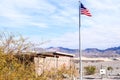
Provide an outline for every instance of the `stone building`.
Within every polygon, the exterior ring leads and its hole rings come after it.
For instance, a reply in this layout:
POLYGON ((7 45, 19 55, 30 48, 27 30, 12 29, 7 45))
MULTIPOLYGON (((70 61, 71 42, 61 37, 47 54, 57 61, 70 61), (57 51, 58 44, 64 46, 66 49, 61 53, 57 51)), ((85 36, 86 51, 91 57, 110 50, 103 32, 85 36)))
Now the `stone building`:
POLYGON ((37 53, 37 54, 38 55, 34 56, 35 70, 37 74, 37 75, 41 75, 45 70, 49 70, 48 71, 53 68, 56 70, 62 66, 66 66, 64 67, 69 68, 72 66, 74 66, 74 64, 72 60, 74 56, 73 54, 64 53, 60 52, 45 52, 41 53, 37 53))

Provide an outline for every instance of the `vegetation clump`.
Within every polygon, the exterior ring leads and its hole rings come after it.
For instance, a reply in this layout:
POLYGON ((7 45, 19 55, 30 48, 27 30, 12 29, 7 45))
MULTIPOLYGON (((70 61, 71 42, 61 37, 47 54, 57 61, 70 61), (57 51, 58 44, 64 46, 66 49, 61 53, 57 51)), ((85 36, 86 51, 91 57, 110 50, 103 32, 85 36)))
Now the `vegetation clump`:
POLYGON ((96 71, 96 67, 94 66, 86 66, 85 68, 84 66, 85 72, 86 75, 91 75, 95 74, 96 71))
POLYGON ((34 45, 29 42, 26 42, 26 39, 21 36, 20 37, 16 37, 10 33, 4 33, 0 34, 0 80, 54 80, 52 79, 57 80, 63 80, 66 74, 68 76, 74 75, 75 76, 74 72, 75 73, 76 72, 74 68, 74 67, 67 68, 64 66, 63 66, 57 70, 56 69, 52 69, 48 71, 49 70, 43 71, 45 72, 41 74, 43 75, 37 76, 37 75, 35 71, 35 67, 34 62, 33 54, 27 54, 25 53, 29 53, 29 50, 30 52, 33 46, 34 45))

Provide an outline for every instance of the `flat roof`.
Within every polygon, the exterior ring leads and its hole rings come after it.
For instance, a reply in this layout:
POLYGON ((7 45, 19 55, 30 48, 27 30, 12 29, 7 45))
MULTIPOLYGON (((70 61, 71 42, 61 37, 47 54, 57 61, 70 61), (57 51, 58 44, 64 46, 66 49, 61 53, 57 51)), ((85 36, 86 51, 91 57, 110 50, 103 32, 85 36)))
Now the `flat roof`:
POLYGON ((60 52, 57 52, 56 51, 52 52, 45 52, 37 53, 37 55, 46 56, 54 57, 57 56, 62 56, 73 57, 76 55, 72 54, 60 52))

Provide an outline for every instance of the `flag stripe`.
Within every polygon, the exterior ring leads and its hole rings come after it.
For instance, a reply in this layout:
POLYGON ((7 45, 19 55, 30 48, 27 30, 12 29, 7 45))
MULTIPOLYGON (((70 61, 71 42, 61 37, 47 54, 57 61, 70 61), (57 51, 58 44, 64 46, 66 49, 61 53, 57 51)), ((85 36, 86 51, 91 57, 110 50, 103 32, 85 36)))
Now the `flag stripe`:
POLYGON ((87 10, 81 2, 81 7, 80 8, 81 14, 91 17, 92 16, 88 9, 87 10))

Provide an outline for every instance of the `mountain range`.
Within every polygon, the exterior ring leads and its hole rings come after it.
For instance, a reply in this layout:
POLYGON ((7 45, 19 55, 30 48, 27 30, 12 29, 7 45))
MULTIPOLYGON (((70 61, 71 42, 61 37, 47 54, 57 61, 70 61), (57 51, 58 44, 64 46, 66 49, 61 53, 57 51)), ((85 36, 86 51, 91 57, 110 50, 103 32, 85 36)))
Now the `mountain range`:
MULTIPOLYGON (((82 50, 82 56, 89 57, 120 57, 120 45, 119 47, 115 47, 109 48, 102 50, 95 48, 88 48, 84 50, 82 50)), ((75 54, 76 57, 80 56, 79 55, 79 49, 73 49, 61 47, 50 47, 45 49, 48 51, 57 51, 66 53, 75 54)))

